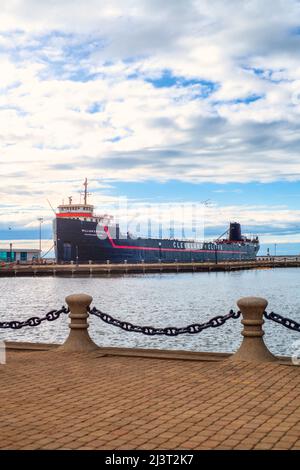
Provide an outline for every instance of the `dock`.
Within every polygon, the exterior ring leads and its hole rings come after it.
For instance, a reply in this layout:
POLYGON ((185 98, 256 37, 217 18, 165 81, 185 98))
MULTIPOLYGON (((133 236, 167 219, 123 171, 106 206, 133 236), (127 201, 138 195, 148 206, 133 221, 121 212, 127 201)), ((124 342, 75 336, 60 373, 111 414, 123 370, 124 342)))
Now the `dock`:
POLYGON ((97 264, 92 263, 86 264, 78 264, 74 263, 64 264, 47 263, 41 264, 3 264, 0 268, 0 277, 27 276, 101 276, 113 275, 134 274, 168 273, 185 272, 203 272, 226 271, 234 271, 252 269, 265 269, 295 267, 300 267, 300 254, 299 257, 290 256, 280 257, 259 257, 255 260, 251 261, 221 261, 217 262, 165 263, 161 262, 155 263, 133 263, 111 264, 113 263, 97 264))

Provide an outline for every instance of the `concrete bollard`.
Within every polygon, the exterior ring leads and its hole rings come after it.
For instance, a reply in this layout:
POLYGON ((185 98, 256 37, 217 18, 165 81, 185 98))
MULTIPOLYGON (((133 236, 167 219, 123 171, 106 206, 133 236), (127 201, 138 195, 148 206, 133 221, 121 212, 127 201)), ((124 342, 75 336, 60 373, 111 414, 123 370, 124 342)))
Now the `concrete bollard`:
POLYGON ((241 322, 244 326, 242 332, 243 340, 241 345, 237 352, 229 360, 241 360, 251 362, 272 362, 278 359, 269 351, 264 342, 263 337, 264 333, 262 326, 264 323, 263 314, 268 304, 268 301, 262 298, 256 297, 246 297, 238 300, 237 304, 241 312, 243 318, 241 322))
POLYGON ((89 336, 88 329, 89 325, 87 319, 89 316, 87 309, 90 305, 93 299, 91 296, 84 294, 73 294, 65 298, 66 302, 70 310, 69 319, 70 317, 70 322, 69 326, 70 330, 69 336, 63 345, 58 348, 62 351, 75 352, 89 352, 98 349, 98 347, 89 336))

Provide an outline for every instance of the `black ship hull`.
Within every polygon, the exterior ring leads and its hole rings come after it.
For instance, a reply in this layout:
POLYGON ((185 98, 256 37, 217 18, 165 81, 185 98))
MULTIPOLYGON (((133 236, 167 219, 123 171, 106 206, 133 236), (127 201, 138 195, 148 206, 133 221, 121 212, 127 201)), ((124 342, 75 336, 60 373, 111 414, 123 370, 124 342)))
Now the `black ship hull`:
POLYGON ((70 262, 85 263, 91 261, 95 263, 132 263, 177 262, 198 262, 209 261, 214 262, 230 260, 254 260, 259 249, 259 244, 252 241, 232 241, 226 240, 211 242, 201 242, 171 239, 140 238, 124 237, 119 237, 114 227, 101 227, 94 221, 86 221, 74 219, 55 218, 54 223, 54 239, 56 259, 58 263, 70 262))

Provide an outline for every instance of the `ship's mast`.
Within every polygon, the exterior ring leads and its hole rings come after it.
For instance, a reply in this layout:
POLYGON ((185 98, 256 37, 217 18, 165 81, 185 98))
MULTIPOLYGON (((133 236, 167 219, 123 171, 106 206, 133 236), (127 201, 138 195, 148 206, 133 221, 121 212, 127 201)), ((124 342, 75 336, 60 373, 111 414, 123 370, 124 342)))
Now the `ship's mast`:
POLYGON ((83 184, 85 188, 84 191, 84 205, 87 205, 87 194, 88 196, 87 189, 88 185, 87 178, 85 178, 85 180, 84 184, 83 184))
POLYGON ((88 181, 86 177, 85 180, 83 184, 84 188, 84 191, 79 193, 82 194, 83 194, 84 198, 84 204, 86 207, 87 203, 87 199, 90 194, 87 189, 88 187, 88 181))

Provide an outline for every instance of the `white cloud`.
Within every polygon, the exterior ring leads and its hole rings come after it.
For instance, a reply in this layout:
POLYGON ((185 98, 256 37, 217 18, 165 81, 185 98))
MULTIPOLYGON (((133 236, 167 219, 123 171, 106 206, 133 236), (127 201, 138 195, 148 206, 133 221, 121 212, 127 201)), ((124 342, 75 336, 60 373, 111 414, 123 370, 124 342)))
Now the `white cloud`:
POLYGON ((113 180, 178 179, 195 182, 246 182, 256 180, 267 182, 279 179, 296 180, 300 179, 299 140, 300 86, 300 69, 299 2, 292 0, 259 1, 189 0, 148 1, 94 0, 2 0, 0 20, 0 173, 5 176, 5 185, 0 188, 1 201, 7 198, 24 209, 26 217, 18 216, 20 222, 25 223, 35 202, 40 210, 46 197, 56 201, 76 190, 84 175, 94 181, 101 179, 113 180), (167 70, 171 77, 181 77, 176 86, 157 88, 148 80, 160 79, 167 70), (96 112, 90 112, 97 103, 96 112))

